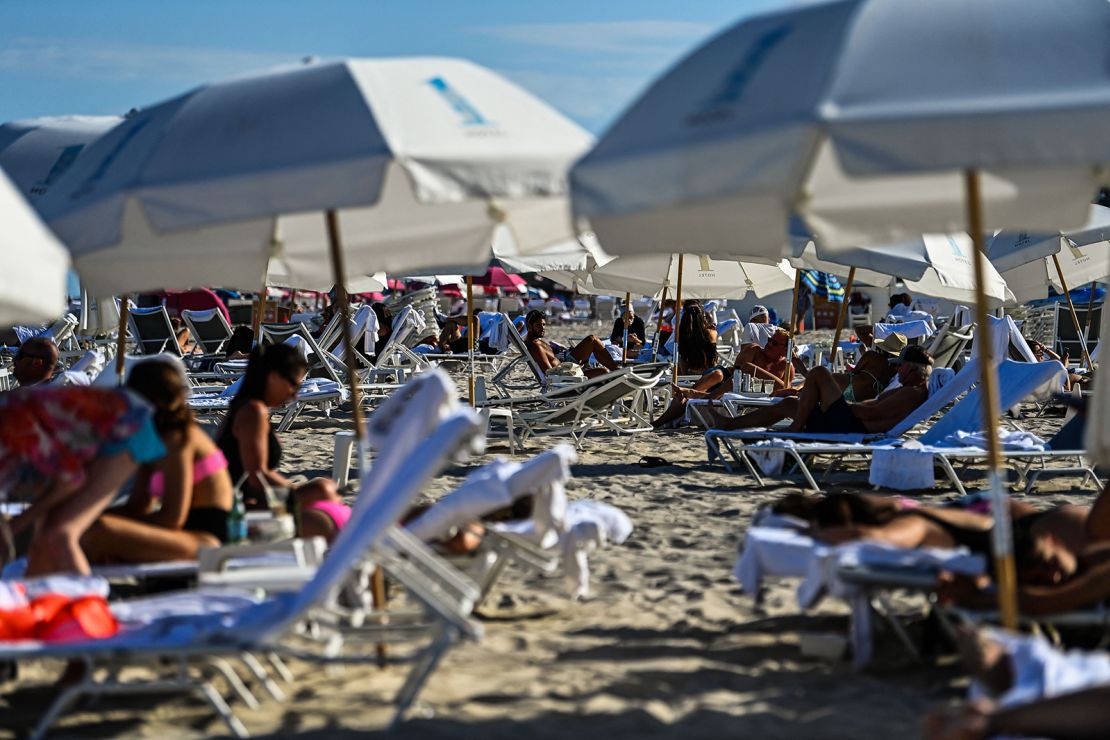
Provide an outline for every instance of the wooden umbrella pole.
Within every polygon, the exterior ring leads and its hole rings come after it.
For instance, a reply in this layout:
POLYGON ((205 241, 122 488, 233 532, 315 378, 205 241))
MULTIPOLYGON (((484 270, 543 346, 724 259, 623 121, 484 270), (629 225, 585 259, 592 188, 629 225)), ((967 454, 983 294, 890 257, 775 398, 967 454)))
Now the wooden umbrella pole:
POLYGON ((684 255, 680 253, 678 259, 674 320, 673 330, 672 334, 674 345, 674 351, 673 380, 677 386, 679 374, 679 353, 680 329, 682 310, 682 294, 684 255))
POLYGON ((789 376, 794 350, 794 344, 795 330, 797 323, 798 304, 802 277, 802 272, 799 268, 796 273, 792 304, 790 325, 788 330, 789 338, 786 357, 787 361, 782 378, 782 382, 786 385, 789 381, 789 376))
POLYGON ((835 367, 835 361, 838 351, 840 337, 846 320, 849 306, 849 297, 851 293, 856 269, 855 267, 851 267, 849 272, 845 289, 845 297, 838 315, 838 319, 831 350, 830 363, 835 367))
MULTIPOLYGON (((1004 628, 1017 629, 1018 617, 1017 585, 1008 499, 1002 484, 1000 447, 998 433, 999 404, 996 368, 990 341, 983 341, 980 351, 982 412, 987 441, 989 486, 994 524, 992 531, 992 541, 996 566, 999 606, 1004 628)), ((979 328, 986 336, 988 325, 988 312, 985 291, 985 264, 987 260, 982 219, 979 173, 973 168, 965 171, 965 179, 969 234, 973 242, 976 256, 974 261, 976 300, 976 317, 979 328)))
POLYGON ((117 344, 116 367, 117 381, 119 385, 123 385, 124 381, 127 329, 129 309, 129 295, 123 294, 120 300, 117 344))
POLYGON ((258 308, 253 323, 253 329, 256 343, 260 341, 260 328, 263 321, 267 299, 267 274, 265 271, 262 276, 261 289, 259 295, 258 308))
POLYGON ((468 394, 469 402, 472 407, 476 407, 476 393, 475 362, 474 353, 476 340, 475 335, 478 331, 480 326, 474 319, 473 292, 473 276, 466 275, 467 316, 468 364, 469 365, 468 394))
MULTIPOLYGON (((1091 281, 1089 288, 1089 297, 1086 316, 1085 315, 1083 334, 1085 340, 1089 339, 1089 331, 1092 318, 1097 281, 1091 281)), ((1093 369, 1089 363, 1088 365, 1088 369, 1093 369)))
MULTIPOLYGON (((344 358, 347 368, 347 375, 352 406, 356 440, 356 453, 360 472, 366 470, 366 440, 362 414, 356 351, 354 345, 349 301, 347 297, 345 268, 337 212, 330 208, 326 213, 329 250, 335 282, 336 300, 339 304, 344 350, 344 358)), ((376 567, 371 578, 371 590, 373 606, 379 611, 387 609, 384 574, 381 568, 376 567)), ((386 658, 386 645, 379 643, 376 647, 379 660, 386 658)))
MULTIPOLYGON (((630 323, 624 326, 622 361, 623 364, 627 364, 628 360, 628 348, 630 323)), ((631 312, 631 293, 626 291, 625 312, 631 312)), ((622 315, 622 323, 624 319, 624 315, 622 315)))
POLYGON ((1078 319, 1072 299, 1070 295, 1069 288, 1064 277, 1059 259, 1057 254, 1053 254, 1052 259, 1066 299, 1071 317, 1077 333, 1077 338, 1080 344, 1082 354, 1084 362, 1087 367, 1091 367, 1091 363, 1082 327, 1078 319))

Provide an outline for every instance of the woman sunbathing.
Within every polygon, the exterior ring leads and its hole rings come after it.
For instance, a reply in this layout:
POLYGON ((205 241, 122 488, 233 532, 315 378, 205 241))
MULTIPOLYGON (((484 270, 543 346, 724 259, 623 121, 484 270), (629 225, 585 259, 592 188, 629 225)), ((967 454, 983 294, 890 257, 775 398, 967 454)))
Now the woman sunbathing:
POLYGON ((134 366, 126 386, 154 406, 154 425, 168 452, 157 464, 146 464, 140 468, 127 503, 102 515, 81 538, 81 546, 92 563, 149 562, 196 558, 200 548, 220 545, 228 539, 228 516, 232 503, 232 487, 224 455, 207 434, 196 424, 186 403, 185 376, 175 364, 159 361, 147 361, 134 366))
POLYGON ((241 482, 247 508, 266 508, 267 502, 266 488, 290 490, 290 508, 296 511, 302 537, 322 536, 329 540, 335 537, 350 516, 350 510, 341 500, 334 481, 319 477, 299 486, 279 471, 282 448, 270 422, 271 409, 282 406, 294 399, 307 372, 307 363, 297 348, 283 344, 259 345, 252 351, 241 389, 230 403, 228 413, 217 435, 217 444, 227 460, 229 473, 234 484, 241 482))
POLYGON ((78 541, 138 465, 160 459, 166 451, 154 427, 150 406, 126 390, 75 386, 57 387, 48 386, 20 389, 0 396, 0 484, 0 489, 37 496, 31 506, 9 524, 14 535, 31 526, 35 527, 28 551, 28 577, 60 572, 89 573, 89 565, 78 541))

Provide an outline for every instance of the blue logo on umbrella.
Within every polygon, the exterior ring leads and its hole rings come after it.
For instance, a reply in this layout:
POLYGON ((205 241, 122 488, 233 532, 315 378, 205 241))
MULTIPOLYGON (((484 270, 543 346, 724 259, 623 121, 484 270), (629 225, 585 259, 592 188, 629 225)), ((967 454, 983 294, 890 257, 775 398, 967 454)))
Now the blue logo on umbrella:
POLYGON ((697 125, 728 117, 730 108, 739 101, 752 77, 763 64, 769 54, 793 29, 788 25, 782 25, 770 29, 757 38, 741 59, 729 72, 716 92, 697 109, 687 117, 687 123, 697 125))
POLYGON ((480 126, 489 125, 493 122, 486 119, 472 104, 441 77, 434 77, 428 80, 428 84, 440 94, 462 119, 463 126, 480 126))

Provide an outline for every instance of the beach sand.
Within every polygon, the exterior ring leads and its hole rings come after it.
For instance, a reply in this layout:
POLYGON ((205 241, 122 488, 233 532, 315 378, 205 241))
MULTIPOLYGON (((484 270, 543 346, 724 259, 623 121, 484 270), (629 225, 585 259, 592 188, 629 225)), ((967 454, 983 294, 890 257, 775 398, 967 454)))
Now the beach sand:
MULTIPOLYGON (((730 577, 736 553, 754 510, 797 488, 779 483, 758 489, 750 479, 707 464, 701 432, 690 429, 625 437, 589 435, 567 490, 571 498, 592 498, 622 507, 636 524, 629 542, 591 556, 593 594, 586 602, 569 602, 561 575, 542 577, 511 567, 479 611, 486 639, 453 649, 424 689, 417 710, 391 737, 407 738, 705 737, 812 738, 917 737, 927 708, 960 698, 967 681, 951 656, 921 661, 910 658, 888 634, 879 634, 878 661, 866 671, 800 654, 799 635, 806 632, 846 635, 847 608, 831 599, 805 615, 797 608, 792 581, 772 582, 759 606, 730 577), (666 456, 674 465, 646 470, 636 463, 645 454, 666 456)), ((285 704, 265 700, 259 710, 235 707, 252 734, 328 737, 382 732, 391 713, 390 700, 405 671, 358 665, 332 671, 293 661, 296 682, 285 704)), ((108 699, 67 713, 56 736, 180 737, 224 734, 225 726, 195 699, 171 696, 108 699)), ((348 425, 347 413, 332 418, 306 417, 284 436, 285 470, 313 476, 330 474, 333 434, 348 425)), ((55 665, 24 670, 19 685, 4 684, 0 725, 5 735, 25 731, 45 705, 55 665)), ((502 440, 493 440, 486 456, 438 476, 424 495, 431 501, 452 488, 475 466, 507 450, 502 440)), ((1035 503, 1090 502, 1090 494, 1073 492, 1074 478, 1044 483, 1035 503)), ((865 490, 866 472, 857 466, 849 487, 833 479, 836 490, 865 490)), ((910 596, 894 599, 902 611, 923 613, 924 600, 910 596)), ((956 497, 955 491, 946 486, 919 496, 932 503, 956 497)), ((555 443, 546 439, 531 442, 529 455, 555 443)), ((556 335, 583 334, 582 327, 556 327, 556 335)), ((1031 424, 1042 432, 1060 423, 1057 418, 1031 424)))

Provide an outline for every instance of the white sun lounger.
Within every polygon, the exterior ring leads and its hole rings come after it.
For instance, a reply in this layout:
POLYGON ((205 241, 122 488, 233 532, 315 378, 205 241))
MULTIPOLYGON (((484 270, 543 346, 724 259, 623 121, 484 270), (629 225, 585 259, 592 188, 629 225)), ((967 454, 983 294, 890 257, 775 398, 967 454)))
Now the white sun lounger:
MULTIPOLYGON (((424 484, 462 444, 470 444, 480 427, 474 413, 460 408, 419 448, 418 463, 401 468, 382 488, 382 494, 357 512, 357 525, 344 528, 314 576, 296 593, 279 594, 259 602, 247 595, 196 593, 155 597, 116 609, 124 624, 120 633, 112 638, 55 643, 25 641, 0 643, 0 659, 21 661, 51 658, 84 662, 87 670, 83 679, 62 691, 44 714, 32 735, 39 738, 74 701, 83 696, 181 691, 194 692, 213 707, 235 736, 246 736, 246 729, 207 680, 189 675, 188 663, 223 655, 236 658, 250 651, 277 651, 326 662, 351 662, 356 656, 341 656, 325 649, 309 653, 282 640, 320 604, 324 603, 364 556, 382 542, 389 527, 398 519, 424 484), (105 676, 98 670, 148 662, 167 663, 175 668, 170 675, 152 680, 123 681, 114 669, 105 676), (183 599, 196 604, 192 611, 183 608, 183 599)), ((443 654, 459 636, 479 637, 481 630, 460 614, 443 608, 441 600, 430 600, 424 605, 442 620, 443 628, 415 665, 398 698, 398 721, 443 654)))

